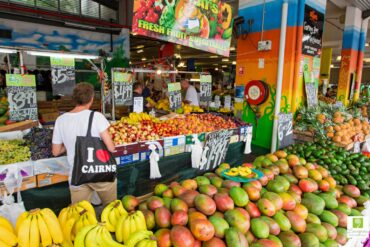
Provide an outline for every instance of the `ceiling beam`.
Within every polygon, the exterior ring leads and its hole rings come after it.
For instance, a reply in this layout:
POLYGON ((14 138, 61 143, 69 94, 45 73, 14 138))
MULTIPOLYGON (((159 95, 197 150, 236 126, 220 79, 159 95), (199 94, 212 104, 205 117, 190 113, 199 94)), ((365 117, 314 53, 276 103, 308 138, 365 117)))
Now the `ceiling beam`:
POLYGON ((114 0, 94 0, 94 2, 96 2, 109 8, 116 10, 118 10, 119 5, 118 1, 114 0))

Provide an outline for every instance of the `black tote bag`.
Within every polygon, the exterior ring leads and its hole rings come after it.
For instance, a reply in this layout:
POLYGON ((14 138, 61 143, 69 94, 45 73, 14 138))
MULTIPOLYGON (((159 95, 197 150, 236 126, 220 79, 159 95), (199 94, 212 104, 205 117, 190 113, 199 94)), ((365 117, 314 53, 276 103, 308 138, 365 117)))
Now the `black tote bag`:
POLYGON ((102 140, 98 137, 92 137, 91 132, 92 124, 94 116, 94 111, 92 111, 89 118, 88 128, 86 136, 77 136, 76 141, 75 148, 74 167, 73 167, 71 184, 76 186, 81 185, 86 183, 109 182, 113 182, 116 177, 116 164, 115 160, 112 155, 107 149, 105 145, 102 140))

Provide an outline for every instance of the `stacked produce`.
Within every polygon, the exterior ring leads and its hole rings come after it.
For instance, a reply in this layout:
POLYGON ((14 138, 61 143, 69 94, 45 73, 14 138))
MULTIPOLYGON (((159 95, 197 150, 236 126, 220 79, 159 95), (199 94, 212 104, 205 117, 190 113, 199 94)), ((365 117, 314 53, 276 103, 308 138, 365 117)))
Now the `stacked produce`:
POLYGON ((29 160, 31 155, 29 147, 25 145, 27 144, 22 140, 0 140, 0 165, 12 164, 14 163, 27 161, 29 160))
POLYGON ((5 125, 7 123, 8 119, 8 102, 6 97, 4 95, 0 100, 0 126, 5 125))
POLYGON ((326 102, 324 103, 331 104, 335 104, 336 102, 336 100, 337 99, 328 97, 321 95, 318 96, 319 101, 326 102))
POLYGON ((308 142, 303 144, 297 144, 287 148, 287 153, 296 154, 306 159, 310 162, 316 163, 324 167, 329 170, 331 174, 340 185, 345 185, 349 184, 358 186, 362 193, 370 196, 370 158, 359 153, 357 154, 351 153, 339 147, 328 141, 321 141, 313 143, 308 142))
POLYGON ((25 140, 27 145, 30 147, 31 155, 31 159, 34 160, 44 159, 53 157, 51 148, 52 146, 52 142, 53 130, 49 129, 41 128, 32 128, 29 133, 24 136, 24 140, 25 140))
MULTIPOLYGON (((170 108, 169 100, 167 99, 162 99, 157 102, 157 103, 153 100, 151 98, 147 98, 148 102, 154 107, 159 110, 163 110, 169 112, 171 111, 170 108)), ((204 110, 198 106, 194 106, 187 104, 182 103, 182 107, 177 110, 176 109, 176 113, 183 114, 188 114, 193 112, 197 113, 201 113, 205 111, 204 110)))

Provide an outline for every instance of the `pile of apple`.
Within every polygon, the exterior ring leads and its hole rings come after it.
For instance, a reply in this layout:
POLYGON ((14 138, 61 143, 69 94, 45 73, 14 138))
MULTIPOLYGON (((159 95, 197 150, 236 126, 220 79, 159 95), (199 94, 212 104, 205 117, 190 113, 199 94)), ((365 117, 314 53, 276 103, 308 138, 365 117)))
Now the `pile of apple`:
MULTIPOLYGON (((244 247, 248 246, 259 247, 277 247, 326 246, 332 247, 345 244, 347 240, 346 229, 348 216, 360 216, 364 203, 369 199, 362 195, 357 187, 352 185, 338 186, 327 170, 319 165, 309 163, 295 155, 288 155, 283 151, 276 152, 259 158, 256 163, 264 174, 261 179, 245 183, 241 183, 223 179, 221 175, 222 171, 229 168, 229 164, 221 164, 214 173, 210 172, 192 179, 188 179, 181 182, 174 182, 169 185, 159 184, 155 187, 153 196, 141 204, 134 203, 145 216, 147 228, 154 232, 157 240, 157 247, 192 247, 196 246, 211 247, 244 247)), ((250 163, 242 165, 251 167, 250 163)))

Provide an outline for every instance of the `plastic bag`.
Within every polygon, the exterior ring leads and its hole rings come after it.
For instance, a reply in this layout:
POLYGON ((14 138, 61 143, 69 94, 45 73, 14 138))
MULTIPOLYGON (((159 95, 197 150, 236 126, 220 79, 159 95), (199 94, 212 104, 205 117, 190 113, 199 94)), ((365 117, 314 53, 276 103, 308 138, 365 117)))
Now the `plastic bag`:
POLYGON ((150 179, 154 179, 161 178, 161 174, 159 168, 158 162, 160 157, 158 153, 156 151, 157 148, 160 149, 160 144, 157 142, 149 142, 149 148, 151 151, 151 153, 149 157, 150 163, 150 179))
POLYGON ((19 215, 25 211, 24 204, 22 200, 20 190, 18 190, 17 195, 17 203, 14 202, 14 198, 12 194, 13 194, 16 189, 20 189, 22 182, 22 178, 21 171, 17 168, 12 169, 8 171, 5 179, 4 180, 4 184, 6 188, 9 193, 9 195, 5 192, 0 198, 3 205, 0 208, 0 215, 8 219, 12 224, 13 224, 14 228, 19 215))
POLYGON ((191 156, 192 168, 200 169, 200 165, 203 149, 202 145, 198 138, 198 135, 194 134, 196 135, 193 135, 194 144, 192 145, 191 146, 191 156))
POLYGON ((249 154, 253 151, 251 149, 252 137, 252 132, 253 130, 251 126, 248 126, 246 130, 245 145, 244 155, 245 154, 249 154))

